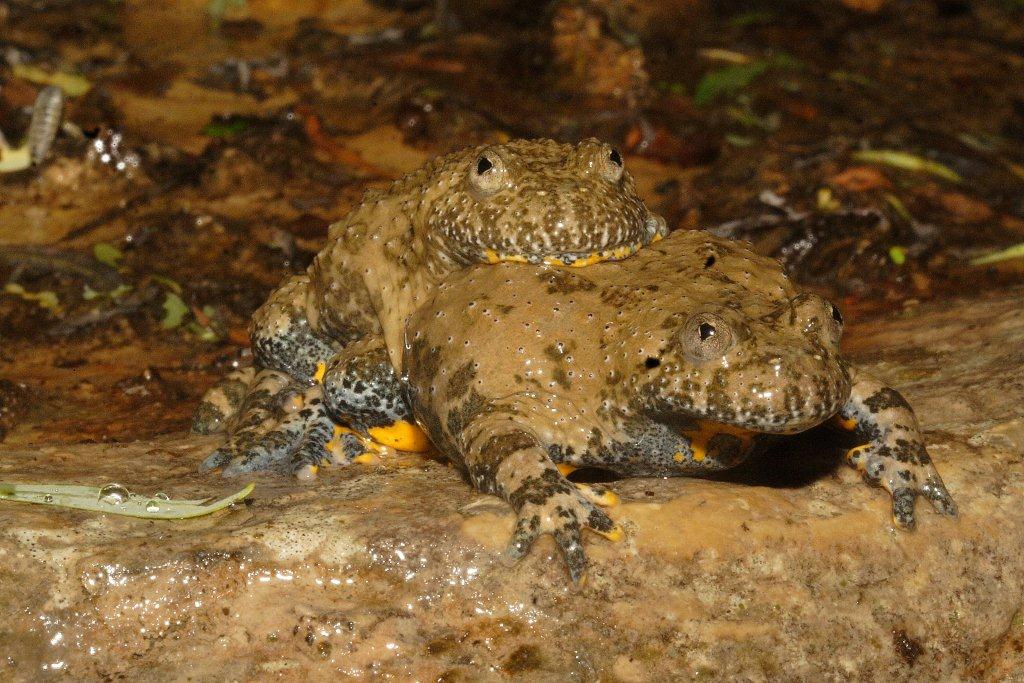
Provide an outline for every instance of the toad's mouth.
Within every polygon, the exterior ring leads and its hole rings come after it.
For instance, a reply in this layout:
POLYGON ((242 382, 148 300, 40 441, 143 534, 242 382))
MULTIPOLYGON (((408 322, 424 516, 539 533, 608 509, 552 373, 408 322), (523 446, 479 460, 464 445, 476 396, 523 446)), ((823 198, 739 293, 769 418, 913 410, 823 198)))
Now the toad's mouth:
POLYGON ((487 263, 493 264, 508 262, 526 263, 573 267, 583 267, 603 262, 622 260, 631 256, 648 244, 652 244, 662 239, 662 234, 655 234, 651 239, 598 251, 576 252, 569 252, 550 255, 505 254, 489 249, 485 250, 484 255, 487 263))
POLYGON ((492 264, 511 262, 573 267, 583 267, 603 262, 623 260, 631 256, 647 245, 657 242, 668 234, 667 224, 664 219, 651 213, 645 223, 645 234, 637 240, 598 250, 558 252, 553 254, 535 253, 514 253, 502 252, 495 249, 484 249, 484 262, 492 264))

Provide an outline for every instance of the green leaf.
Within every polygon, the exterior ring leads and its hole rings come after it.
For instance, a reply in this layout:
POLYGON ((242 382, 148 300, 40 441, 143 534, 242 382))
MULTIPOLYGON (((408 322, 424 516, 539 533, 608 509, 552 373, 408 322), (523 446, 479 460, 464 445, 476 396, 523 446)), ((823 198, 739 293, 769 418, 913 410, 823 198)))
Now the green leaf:
POLYGON ((755 61, 748 64, 733 65, 709 72, 703 76, 697 86, 694 96, 694 102, 698 105, 703 106, 709 104, 719 97, 724 95, 729 96, 734 95, 746 87, 769 68, 769 63, 764 61, 755 61))
POLYGON ((255 483, 250 483, 242 490, 214 502, 206 502, 210 499, 186 500, 173 500, 160 492, 148 497, 133 493, 120 484, 109 484, 100 488, 74 485, 40 484, 21 484, 0 482, 0 500, 48 505, 93 511, 138 518, 172 520, 204 516, 225 508, 248 497, 255 488, 255 483))
POLYGON ((151 275, 150 278, 155 282, 162 285, 169 290, 176 294, 180 295, 183 291, 183 289, 179 283, 172 279, 161 275, 151 275))
POLYGON ((955 183, 961 182, 961 176, 945 165, 913 154, 897 150, 864 150, 856 152, 852 155, 853 159, 869 163, 877 163, 916 172, 925 172, 955 183))
POLYGON ((250 126, 250 122, 242 119, 226 122, 209 123, 201 129, 201 134, 210 137, 218 138, 219 137, 226 137, 238 134, 247 130, 250 126))
POLYGON ((14 149, 8 148, 0 143, 0 173, 17 172, 27 169, 31 166, 31 157, 29 148, 27 145, 14 149))
POLYGON ((752 146, 755 142, 754 138, 739 135, 731 133, 724 134, 725 141, 734 147, 743 148, 752 146))
POLYGON ((26 290, 20 285, 16 283, 7 283, 4 288, 4 292, 18 296, 24 300, 34 302, 41 308, 50 310, 54 313, 60 313, 60 305, 58 296, 55 292, 48 290, 37 292, 30 292, 26 290))
POLYGON ((902 266, 906 261, 907 254, 905 248, 901 246, 892 246, 888 251, 888 255, 893 263, 898 266, 902 266))
POLYGON ((171 329, 179 327, 190 310, 184 302, 178 295, 172 292, 166 292, 163 307, 165 314, 160 323, 161 327, 165 329, 171 329))
POLYGON ((93 245, 93 253, 96 260, 113 268, 117 268, 118 262, 123 256, 122 252, 116 247, 108 243, 100 242, 93 245))
POLYGON ((1024 243, 1020 243, 1003 250, 991 253, 975 258, 970 261, 970 265, 985 265, 1015 258, 1024 258, 1024 243))
POLYGON ((193 320, 186 326, 186 330, 200 339, 200 340, 208 342, 214 342, 219 339, 219 335, 209 326, 203 326, 193 320))
POLYGON ((88 80, 81 76, 74 74, 63 72, 50 73, 34 65, 22 64, 16 64, 12 66, 12 74, 18 78, 42 85, 53 85, 59 87, 68 97, 77 97, 84 94, 90 90, 92 85, 88 80))

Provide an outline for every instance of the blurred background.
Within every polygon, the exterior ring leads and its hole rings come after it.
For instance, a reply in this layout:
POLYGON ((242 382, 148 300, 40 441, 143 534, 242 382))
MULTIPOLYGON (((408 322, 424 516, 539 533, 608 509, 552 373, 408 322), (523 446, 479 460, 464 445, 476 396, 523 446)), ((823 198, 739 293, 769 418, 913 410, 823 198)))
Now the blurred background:
POLYGON ((248 317, 282 278, 305 267, 324 241, 329 224, 344 215, 364 193, 451 149, 515 137, 602 138, 621 149, 646 201, 676 229, 709 229, 781 259, 800 283, 836 299, 854 320, 905 310, 930 299, 982 292, 1022 282, 1024 244, 1024 3, 1018 0, 629 1, 292 0, 6 1, 0 3, 0 427, 21 442, 126 439, 184 428, 200 394, 245 351, 248 317))

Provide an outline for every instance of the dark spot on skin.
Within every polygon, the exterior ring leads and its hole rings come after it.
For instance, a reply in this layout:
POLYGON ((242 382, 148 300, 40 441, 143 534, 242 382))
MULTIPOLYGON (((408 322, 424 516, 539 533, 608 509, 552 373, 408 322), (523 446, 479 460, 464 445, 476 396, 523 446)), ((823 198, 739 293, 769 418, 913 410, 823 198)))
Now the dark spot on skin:
POLYGON ((661 362, 658 358, 654 357, 647 357, 644 362, 645 368, 650 369, 656 368, 660 366, 661 362))
POLYGON ((704 263, 704 268, 709 268, 715 264, 716 258, 713 254, 712 256, 708 256, 704 263))
POLYGON ((517 431, 507 433, 491 437, 483 447, 483 452, 487 454, 489 460, 496 462, 500 462, 512 453, 532 447, 536 445, 536 441, 525 432, 517 431))
POLYGON ((558 493, 571 494, 576 490, 573 484, 569 483, 555 468, 551 467, 545 469, 540 476, 527 477, 518 488, 509 494, 508 499, 511 506, 518 512, 526 504, 542 505, 550 498, 558 493))
POLYGON ((886 387, 881 389, 864 401, 864 403, 871 412, 876 414, 884 410, 892 408, 901 408, 912 412, 912 409, 906 400, 896 390, 886 387))
POLYGON ((912 638, 902 629, 893 629, 892 633, 893 637, 893 642, 898 656, 909 666, 913 666, 917 659, 924 653, 924 649, 917 641, 912 638))
POLYGON ((547 283, 547 290, 549 294, 567 294, 579 291, 590 291, 596 288, 595 283, 577 274, 561 270, 554 270, 541 276, 541 281, 547 283))
POLYGON ((571 384, 565 370, 559 365, 552 373, 552 379, 560 386, 564 389, 569 390, 571 389, 571 384))
POLYGON ((448 388, 449 396, 453 398, 464 395, 468 390, 471 382, 475 379, 476 374, 473 361, 469 361, 457 370, 451 377, 449 381, 448 388))

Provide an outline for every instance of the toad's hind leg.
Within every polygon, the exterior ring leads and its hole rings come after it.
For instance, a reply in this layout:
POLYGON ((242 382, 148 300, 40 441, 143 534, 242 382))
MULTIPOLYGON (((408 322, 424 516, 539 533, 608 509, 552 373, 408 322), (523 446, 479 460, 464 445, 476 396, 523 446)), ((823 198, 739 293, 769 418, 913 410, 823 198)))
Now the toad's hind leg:
POLYGON ((244 454, 249 447, 256 443, 275 427, 291 406, 287 405, 295 396, 298 388, 293 379, 284 373, 265 369, 255 373, 252 383, 247 388, 237 412, 230 421, 228 437, 224 445, 208 457, 200 467, 205 470, 223 466, 244 454))
POLYGON ((850 450, 846 456, 847 462, 861 472, 867 481, 884 487, 891 495, 894 522, 901 528, 909 529, 915 526, 915 498, 920 495, 930 500, 934 508, 943 515, 956 517, 957 508, 928 454, 914 414, 908 403, 898 392, 861 372, 854 371, 850 398, 837 415, 840 426, 852 431, 867 442, 850 450))

